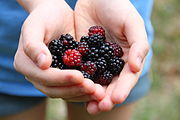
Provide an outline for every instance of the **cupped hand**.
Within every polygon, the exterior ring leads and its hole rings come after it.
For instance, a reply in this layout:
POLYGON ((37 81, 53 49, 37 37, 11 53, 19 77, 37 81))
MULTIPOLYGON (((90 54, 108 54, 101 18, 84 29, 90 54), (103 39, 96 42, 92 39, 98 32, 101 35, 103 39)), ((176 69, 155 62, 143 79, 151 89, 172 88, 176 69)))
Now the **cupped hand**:
POLYGON ((82 75, 79 71, 73 70, 61 70, 54 68, 50 67, 52 59, 51 55, 47 47, 47 45, 50 41, 59 37, 59 35, 67 33, 74 35, 74 21, 73 12, 71 8, 67 4, 64 0, 47 0, 37 5, 37 6, 30 10, 30 14, 23 24, 21 33, 19 43, 18 49, 15 56, 14 65, 15 69, 19 72, 26 76, 26 79, 30 81, 35 87, 45 94, 50 97, 56 98, 60 98, 64 99, 68 101, 78 102, 101 99, 103 96, 103 88, 99 85, 95 85, 92 81, 88 79, 84 79, 82 75))
POLYGON ((113 1, 107 0, 78 0, 75 10, 75 28, 77 39, 80 39, 80 36, 87 34, 87 29, 91 26, 95 25, 99 25, 105 28, 107 41, 115 42, 119 44, 123 48, 124 54, 123 58, 126 62, 124 67, 120 75, 115 77, 111 83, 111 84, 105 87, 106 91, 105 97, 99 102, 95 101, 92 101, 87 104, 87 111, 91 114, 95 114, 101 111, 107 111, 111 110, 114 106, 116 104, 122 103, 128 96, 131 90, 137 82, 141 72, 143 68, 143 64, 149 48, 147 40, 147 37, 143 20, 129 0, 111 0, 113 1))

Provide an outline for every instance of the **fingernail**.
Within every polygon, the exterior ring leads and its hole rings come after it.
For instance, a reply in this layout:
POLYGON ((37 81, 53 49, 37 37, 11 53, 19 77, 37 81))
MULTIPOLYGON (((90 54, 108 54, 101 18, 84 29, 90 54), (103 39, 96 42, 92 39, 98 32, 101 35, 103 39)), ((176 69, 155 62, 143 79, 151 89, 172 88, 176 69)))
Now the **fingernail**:
POLYGON ((142 59, 139 55, 136 60, 136 65, 140 68, 142 63, 142 59))
POLYGON ((37 57, 37 64, 40 68, 44 62, 46 58, 46 55, 42 53, 38 55, 40 56, 37 57))

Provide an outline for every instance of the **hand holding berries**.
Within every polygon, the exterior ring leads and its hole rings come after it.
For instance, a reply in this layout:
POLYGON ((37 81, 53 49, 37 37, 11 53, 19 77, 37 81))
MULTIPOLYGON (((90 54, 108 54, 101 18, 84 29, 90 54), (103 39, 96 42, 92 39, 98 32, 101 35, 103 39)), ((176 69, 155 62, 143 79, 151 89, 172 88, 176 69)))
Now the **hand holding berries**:
POLYGON ((80 41, 78 44, 70 34, 62 35, 61 36, 59 40, 54 40, 49 43, 49 49, 52 55, 52 57, 53 61, 51 66, 56 68, 65 69, 76 69, 81 71, 85 78, 88 78, 92 80, 96 83, 98 83, 102 85, 106 85, 110 84, 112 80, 114 75, 119 75, 123 68, 125 63, 123 59, 119 58, 123 56, 123 52, 121 47, 118 44, 110 42, 106 42, 105 31, 101 26, 93 26, 89 28, 88 36, 82 36, 80 41))

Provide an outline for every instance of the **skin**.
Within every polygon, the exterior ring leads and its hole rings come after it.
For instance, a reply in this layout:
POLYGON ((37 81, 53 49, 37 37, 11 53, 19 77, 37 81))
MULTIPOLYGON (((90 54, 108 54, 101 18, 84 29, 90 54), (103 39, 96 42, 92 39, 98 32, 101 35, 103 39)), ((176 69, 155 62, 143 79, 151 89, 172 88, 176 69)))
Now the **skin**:
POLYGON ((107 0, 78 0, 75 10, 75 28, 77 39, 80 39, 80 36, 87 34, 87 30, 90 26, 95 25, 99 25, 103 27, 107 31, 106 33, 107 41, 112 41, 117 43, 123 48, 124 54, 123 58, 126 62, 125 66, 120 75, 114 78, 110 85, 104 87, 106 92, 105 96, 100 102, 92 101, 87 104, 87 111, 92 114, 96 114, 102 111, 110 111, 114 106, 116 104, 122 103, 126 99, 130 92, 137 82, 141 72, 143 68, 143 62, 147 53, 149 49, 146 33, 143 21, 138 13, 129 0, 115 0, 111 1, 107 0))
POLYGON ((143 67, 143 62, 149 49, 146 33, 143 21, 138 13, 129 0, 115 0, 111 1, 107 0, 78 0, 74 13, 66 3, 62 0, 39 0, 39 2, 33 3, 30 1, 24 3, 23 0, 19 0, 19 2, 30 14, 23 25, 18 49, 15 56, 14 67, 15 65, 16 70, 23 74, 34 86, 45 94, 50 97, 57 98, 61 98, 67 101, 76 102, 87 102, 86 108, 89 114, 95 114, 106 111, 111 111, 115 104, 122 103, 127 97, 131 90, 137 82, 143 67), (125 66, 120 75, 115 77, 110 85, 103 87, 97 84, 94 84, 90 79, 84 79, 81 73, 75 70, 59 70, 55 68, 50 68, 51 60, 51 56, 46 46, 53 39, 64 33, 69 33, 75 36, 78 41, 81 35, 87 35, 87 29, 93 25, 100 25, 107 31, 106 36, 108 41, 113 41, 119 44, 123 48, 124 54, 123 58, 126 62, 125 66), (29 3, 31 7, 28 6, 29 3))
POLYGON ((14 65, 15 69, 19 72, 26 76, 26 79, 31 82, 34 86, 46 95, 53 98, 61 98, 67 101, 76 102, 84 102, 92 100, 101 100, 104 96, 104 92, 102 86, 95 84, 89 79, 84 79, 82 74, 76 70, 61 70, 54 68, 50 68, 51 60, 51 55, 46 45, 52 40, 56 38, 61 34, 68 33, 74 34, 74 24, 73 13, 72 9, 68 6, 66 2, 62 0, 55 0, 51 1, 49 0, 41 1, 41 0, 36 4, 31 3, 33 1, 28 1, 29 2, 27 5, 26 1, 18 1, 26 10, 30 12, 29 16, 25 21, 22 27, 18 49, 15 56, 14 65), (33 5, 29 8, 28 4, 32 4, 33 5))

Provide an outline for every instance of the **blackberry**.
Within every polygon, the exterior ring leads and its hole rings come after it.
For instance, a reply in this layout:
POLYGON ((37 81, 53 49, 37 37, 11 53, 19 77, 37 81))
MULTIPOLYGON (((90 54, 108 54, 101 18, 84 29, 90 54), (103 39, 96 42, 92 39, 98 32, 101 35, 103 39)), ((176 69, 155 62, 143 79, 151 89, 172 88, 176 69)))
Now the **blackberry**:
POLYGON ((82 55, 84 56, 87 55, 87 54, 89 50, 89 46, 88 46, 87 42, 80 42, 79 41, 78 50, 81 54, 82 55))
POLYGON ((122 57, 123 55, 124 54, 122 49, 118 44, 114 43, 110 43, 110 44, 112 47, 114 51, 114 55, 118 57, 122 57))
POLYGON ((103 36, 105 36, 105 30, 100 26, 93 26, 89 28, 89 30, 88 35, 91 36, 95 34, 99 34, 103 36))
POLYGON ((81 71, 82 75, 83 73, 84 78, 86 78, 91 79, 91 75, 84 71, 81 71))
POLYGON ((60 61, 58 56, 54 55, 52 55, 52 60, 51 67, 56 68, 58 67, 59 61, 60 61))
POLYGON ((86 60, 87 62, 87 60, 95 62, 99 57, 99 50, 97 48, 93 47, 91 48, 90 49, 86 57, 83 58, 86 60))
POLYGON ((66 49, 64 50, 71 49, 77 49, 78 45, 78 42, 74 40, 74 38, 69 34, 65 34, 67 35, 61 35, 60 39, 59 39, 62 43, 64 48, 66 49))
POLYGON ((112 47, 113 46, 109 46, 111 45, 107 42, 106 42, 100 47, 99 54, 107 60, 114 56, 114 51, 112 47))
POLYGON ((107 66, 107 62, 104 57, 99 57, 101 58, 98 58, 96 62, 95 61, 97 68, 97 72, 98 74, 104 72, 106 70, 107 66))
POLYGON ((113 75, 117 75, 121 72, 123 68, 125 63, 124 60, 118 57, 112 57, 108 62, 108 67, 111 73, 113 73, 113 75))
POLYGON ((81 61, 82 57, 80 53, 78 53, 80 52, 74 49, 69 49, 67 50, 66 50, 63 57, 63 61, 66 66, 71 67, 76 67, 81 65, 81 61))
POLYGON ((60 56, 62 56, 65 49, 64 49, 63 45, 60 40, 52 40, 49 44, 48 48, 51 53, 52 54, 60 56))
POLYGON ((102 74, 101 74, 95 82, 100 84, 103 85, 109 85, 111 82, 113 78, 113 74, 109 71, 106 71, 102 74))
POLYGON ((97 48, 101 46, 105 41, 105 37, 98 34, 93 34, 92 37, 91 35, 87 41, 88 45, 91 47, 96 47, 97 48))
POLYGON ((91 75, 95 75, 93 74, 96 72, 97 68, 95 63, 90 61, 88 61, 84 63, 81 65, 81 70, 86 72, 91 75))
POLYGON ((58 64, 57 68, 62 69, 66 68, 65 67, 65 66, 62 60, 60 60, 58 64))
POLYGON ((82 36, 80 40, 80 42, 87 42, 89 40, 89 36, 82 36))

